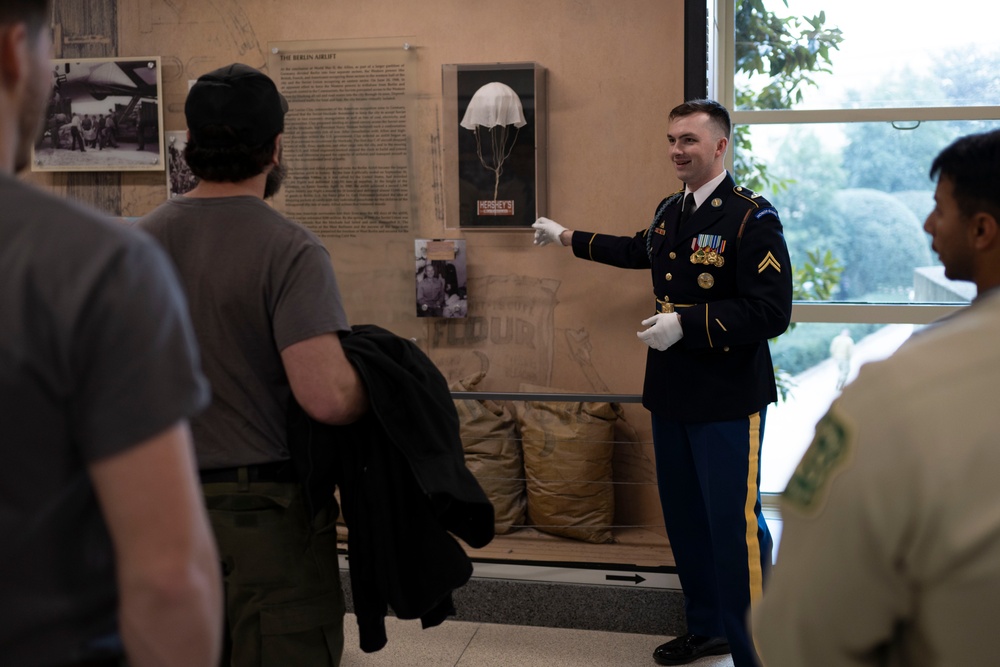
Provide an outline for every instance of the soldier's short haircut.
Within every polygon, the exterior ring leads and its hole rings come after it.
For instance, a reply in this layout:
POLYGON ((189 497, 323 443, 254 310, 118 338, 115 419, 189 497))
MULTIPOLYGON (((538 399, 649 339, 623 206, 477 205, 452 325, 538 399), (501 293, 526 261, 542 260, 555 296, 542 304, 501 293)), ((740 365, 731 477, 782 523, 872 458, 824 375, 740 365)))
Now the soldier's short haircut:
POLYGON ((687 101, 673 108, 668 117, 671 122, 675 119, 698 113, 706 113, 717 125, 727 139, 730 137, 732 126, 729 111, 721 104, 711 99, 698 99, 687 101))

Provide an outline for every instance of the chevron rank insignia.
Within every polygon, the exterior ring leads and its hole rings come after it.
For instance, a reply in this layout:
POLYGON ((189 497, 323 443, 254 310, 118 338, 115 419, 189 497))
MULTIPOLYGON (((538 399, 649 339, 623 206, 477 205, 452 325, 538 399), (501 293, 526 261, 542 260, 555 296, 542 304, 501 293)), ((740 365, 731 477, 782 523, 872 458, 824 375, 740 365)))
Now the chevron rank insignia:
POLYGON ((779 262, 775 258, 771 252, 768 252, 764 259, 758 264, 758 274, 769 268, 774 268, 779 274, 781 271, 781 267, 779 262))

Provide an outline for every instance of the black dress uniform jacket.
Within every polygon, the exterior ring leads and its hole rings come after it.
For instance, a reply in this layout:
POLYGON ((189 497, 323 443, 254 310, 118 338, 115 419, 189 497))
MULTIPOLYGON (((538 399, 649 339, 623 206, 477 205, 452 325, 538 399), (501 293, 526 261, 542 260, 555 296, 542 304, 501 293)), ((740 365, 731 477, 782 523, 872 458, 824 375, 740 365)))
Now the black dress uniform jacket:
POLYGON ((790 261, 777 212, 765 198, 736 185, 729 174, 678 231, 683 190, 662 200, 649 227, 632 237, 574 232, 572 242, 574 255, 621 268, 652 269, 653 293, 650 306, 660 313, 673 309, 680 314, 684 337, 665 351, 648 350, 642 405, 665 418, 686 421, 724 421, 749 416, 777 399, 768 339, 785 332, 791 317, 792 278, 790 261))
POLYGON ((357 326, 341 340, 347 358, 357 370, 369 394, 371 409, 361 420, 346 426, 329 426, 313 421, 295 404, 289 424, 289 446, 310 505, 315 508, 329 503, 335 483, 340 491, 341 506, 348 529, 348 555, 354 610, 358 620, 361 649, 367 652, 380 650, 387 642, 384 623, 388 604, 400 619, 421 618, 424 628, 441 623, 454 610, 451 592, 465 584, 472 574, 471 561, 449 531, 477 549, 489 543, 494 535, 494 509, 478 482, 465 465, 457 414, 445 378, 415 344, 377 326, 357 326))

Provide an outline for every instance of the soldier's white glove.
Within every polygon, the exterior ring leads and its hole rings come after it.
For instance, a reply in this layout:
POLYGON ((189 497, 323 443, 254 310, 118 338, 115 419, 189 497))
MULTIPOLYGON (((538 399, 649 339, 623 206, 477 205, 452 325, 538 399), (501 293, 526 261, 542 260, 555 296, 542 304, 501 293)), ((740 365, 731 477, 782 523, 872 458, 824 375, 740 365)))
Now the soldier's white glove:
POLYGON ((531 225, 535 229, 534 242, 535 245, 542 246, 552 243, 562 245, 561 236, 562 232, 566 231, 566 228, 552 220, 544 217, 540 217, 531 225))
POLYGON ((679 341, 683 336, 679 313, 659 313, 641 322, 642 326, 649 327, 645 330, 637 333, 638 338, 655 350, 663 351, 679 341))

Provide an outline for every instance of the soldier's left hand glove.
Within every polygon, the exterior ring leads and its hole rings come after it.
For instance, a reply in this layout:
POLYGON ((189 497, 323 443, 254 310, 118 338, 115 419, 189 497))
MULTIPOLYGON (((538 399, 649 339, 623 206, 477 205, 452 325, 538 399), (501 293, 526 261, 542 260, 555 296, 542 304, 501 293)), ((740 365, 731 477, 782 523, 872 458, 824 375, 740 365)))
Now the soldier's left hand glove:
POLYGON ((663 351, 679 341, 683 336, 679 313, 659 313, 641 322, 642 326, 649 327, 645 330, 637 333, 638 338, 655 350, 663 351))

